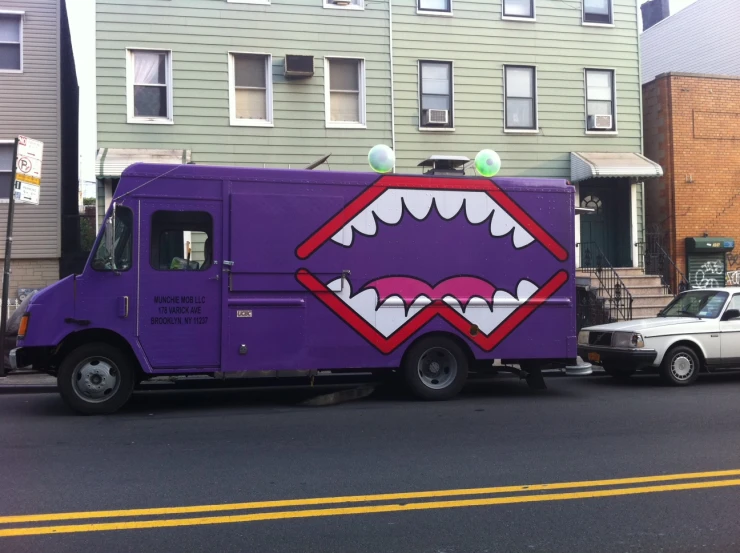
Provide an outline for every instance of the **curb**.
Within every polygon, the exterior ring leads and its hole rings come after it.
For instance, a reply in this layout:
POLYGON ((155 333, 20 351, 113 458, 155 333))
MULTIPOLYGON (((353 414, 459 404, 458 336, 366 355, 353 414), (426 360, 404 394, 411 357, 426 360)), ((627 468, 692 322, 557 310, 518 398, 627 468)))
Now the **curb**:
POLYGON ((25 394, 32 394, 55 393, 58 388, 54 385, 16 385, 12 384, 10 385, 0 385, 0 395, 25 394))

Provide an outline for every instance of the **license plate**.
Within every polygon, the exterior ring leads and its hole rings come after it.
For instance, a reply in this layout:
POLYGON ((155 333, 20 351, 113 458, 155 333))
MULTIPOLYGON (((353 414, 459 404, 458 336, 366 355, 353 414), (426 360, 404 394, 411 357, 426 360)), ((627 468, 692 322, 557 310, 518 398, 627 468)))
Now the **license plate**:
POLYGON ((590 352, 588 355, 588 360, 592 362, 596 362, 596 363, 600 362, 600 354, 595 352, 590 352))

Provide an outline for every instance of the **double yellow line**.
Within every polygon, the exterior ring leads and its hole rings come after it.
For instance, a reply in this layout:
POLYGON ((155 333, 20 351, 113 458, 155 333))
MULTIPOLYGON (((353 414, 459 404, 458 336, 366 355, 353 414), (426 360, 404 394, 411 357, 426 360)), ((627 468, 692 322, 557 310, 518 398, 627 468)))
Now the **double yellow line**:
POLYGON ((412 511, 594 498, 740 486, 740 478, 726 479, 740 474, 739 470, 732 470, 638 477, 605 480, 447 490, 252 502, 212 505, 78 512, 7 516, 0 516, 0 537, 27 536, 54 534, 194 526, 346 515, 412 511), (87 523, 58 525, 36 525, 43 522, 83 520, 87 523), (182 515, 223 513, 238 511, 261 511, 246 513, 191 517, 182 515), (149 517, 145 520, 125 520, 109 522, 90 522, 97 519, 138 519, 149 517), (559 490, 583 490, 587 490, 555 493, 559 490), (337 507, 326 507, 332 505, 348 505, 337 507), (178 518, 160 518, 174 515, 178 518), (499 495, 511 493, 518 495, 499 495), (450 497, 460 498, 443 500, 450 497))

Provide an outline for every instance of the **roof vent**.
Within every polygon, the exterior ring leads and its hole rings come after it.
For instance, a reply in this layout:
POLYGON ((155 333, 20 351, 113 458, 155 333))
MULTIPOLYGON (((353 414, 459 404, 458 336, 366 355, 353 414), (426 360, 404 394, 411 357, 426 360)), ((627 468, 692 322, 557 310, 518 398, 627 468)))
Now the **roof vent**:
POLYGON ((464 176, 466 166, 471 161, 468 157, 460 156, 433 155, 418 164, 419 167, 430 168, 423 173, 426 175, 451 175, 464 176))

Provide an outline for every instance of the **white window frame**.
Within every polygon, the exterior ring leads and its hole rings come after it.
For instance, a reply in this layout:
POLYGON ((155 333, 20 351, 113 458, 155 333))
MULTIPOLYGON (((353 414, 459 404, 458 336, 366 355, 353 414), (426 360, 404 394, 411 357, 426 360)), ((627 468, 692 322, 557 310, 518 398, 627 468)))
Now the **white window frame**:
POLYGON ((172 65, 173 67, 173 59, 172 50, 140 47, 126 47, 126 84, 127 106, 127 122, 131 124, 159 124, 170 125, 174 124, 173 99, 173 92, 174 86, 172 65), (134 66, 134 58, 135 52, 154 52, 167 54, 166 60, 167 98, 167 107, 168 117, 136 117, 134 107, 134 80, 135 75, 134 66))
POLYGON ((366 70, 365 59, 351 56, 326 56, 324 59, 324 78, 325 100, 325 128, 356 129, 367 129, 366 108, 366 70), (359 80, 359 113, 360 123, 348 122, 339 122, 331 120, 331 95, 330 70, 331 60, 352 60, 358 62, 359 80))
POLYGON ((421 0, 414 0, 416 4, 416 13, 419 15, 440 16, 443 17, 453 17, 453 0, 449 0, 449 11, 435 10, 426 9, 420 7, 421 0))
POLYGON ((425 58, 417 60, 417 85, 418 89, 417 94, 418 108, 417 112, 418 116, 418 130, 421 132, 454 132, 456 123, 455 106, 455 90, 454 67, 454 61, 450 60, 433 59, 425 58), (423 63, 446 63, 450 64, 450 76, 451 82, 450 91, 450 101, 452 122, 452 126, 448 127, 442 127, 422 126, 422 92, 421 67, 423 63))
POLYGON ((510 134, 540 134, 538 113, 539 109, 538 88, 538 73, 537 66, 520 64, 503 64, 503 98, 504 102, 503 119, 503 128, 505 133, 510 134), (533 102, 533 115, 534 129, 515 128, 507 128, 507 102, 508 98, 507 91, 507 82, 506 69, 510 67, 513 68, 525 68, 533 70, 533 85, 534 89, 533 102))
POLYGON ((230 124, 232 126, 267 127, 274 127, 273 108, 273 85, 272 62, 272 55, 268 53, 235 51, 228 52, 229 94, 230 124), (265 57, 266 111, 267 120, 236 118, 236 97, 234 56, 243 55, 261 56, 265 57))
POLYGON ((24 11, 8 10, 0 10, 0 15, 18 16, 20 20, 19 27, 20 25, 19 34, 20 62, 19 69, 0 69, 0 73, 7 74, 18 74, 23 73, 24 69, 24 23, 25 13, 24 11))
POLYGON ((272 0, 226 0, 228 4, 229 3, 253 4, 262 5, 270 5, 271 1, 272 0))
POLYGON ((360 6, 350 4, 345 6, 339 5, 332 3, 328 0, 323 0, 323 7, 329 9, 354 10, 360 11, 365 9, 365 0, 360 0, 360 6))
POLYGON ((506 0, 502 0, 501 5, 501 19, 504 20, 526 22, 536 22, 536 0, 531 0, 532 12, 532 17, 521 16, 517 16, 505 15, 505 6, 506 0))
POLYGON ((587 22, 585 19, 586 14, 585 7, 585 0, 582 0, 582 18, 581 22, 583 26, 604 27, 608 28, 615 27, 614 20, 614 0, 607 0, 609 3, 610 17, 611 21, 609 23, 591 22, 587 22))
POLYGON ((617 89, 617 72, 615 68, 601 67, 592 67, 584 67, 583 78, 584 106, 584 122, 586 135, 601 136, 614 136, 618 135, 618 120, 617 89), (588 130, 588 104, 587 75, 588 71, 612 71, 613 123, 614 130, 608 131, 596 131, 588 130))
MULTIPOLYGON (((7 172, 11 174, 10 193, 13 194, 13 187, 14 183, 12 167, 13 160, 11 156, 11 166, 10 171, 0 171, 3 173, 7 172)), ((0 139, 0 145, 9 145, 13 148, 15 141, 14 139, 8 139, 6 140, 0 139)), ((0 198, 0 204, 9 204, 9 197, 7 198, 0 198)))

